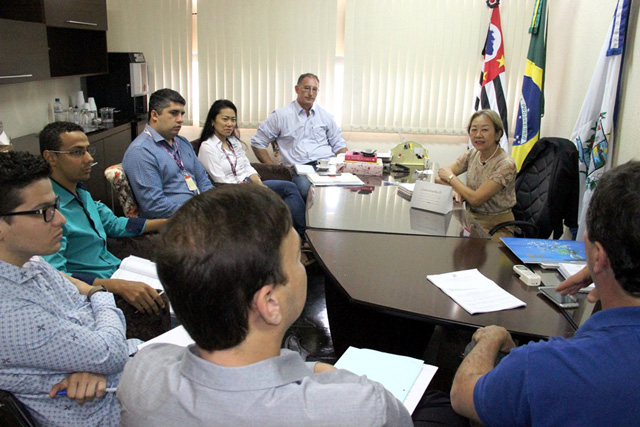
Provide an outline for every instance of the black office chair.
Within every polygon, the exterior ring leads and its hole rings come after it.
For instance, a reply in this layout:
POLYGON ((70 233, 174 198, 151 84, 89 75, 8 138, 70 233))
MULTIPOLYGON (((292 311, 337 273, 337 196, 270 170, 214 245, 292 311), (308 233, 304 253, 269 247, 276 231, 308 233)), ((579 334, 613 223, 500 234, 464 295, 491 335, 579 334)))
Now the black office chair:
POLYGON ((34 421, 25 406, 9 392, 4 390, 0 390, 0 427, 33 427, 36 425, 34 421))
POLYGON ((563 224, 570 228, 577 228, 579 194, 578 155, 576 147, 571 141, 561 138, 542 138, 536 143, 527 156, 516 178, 516 204, 512 210, 515 220, 499 224, 490 230, 488 234, 492 235, 498 230, 507 226, 515 226, 519 228, 514 235, 521 237, 548 239, 553 231, 553 239, 559 239, 563 233, 563 224))

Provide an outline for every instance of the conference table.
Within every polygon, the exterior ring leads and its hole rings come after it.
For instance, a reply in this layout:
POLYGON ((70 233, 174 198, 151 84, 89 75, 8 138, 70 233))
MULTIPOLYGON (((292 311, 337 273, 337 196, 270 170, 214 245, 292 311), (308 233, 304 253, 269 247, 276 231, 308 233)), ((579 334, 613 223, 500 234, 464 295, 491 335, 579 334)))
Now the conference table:
MULTIPOLYGON (((447 215, 438 214, 412 209, 408 200, 397 194, 397 187, 390 185, 356 187, 312 187, 307 204, 307 238, 316 258, 325 272, 328 317, 336 351, 339 355, 350 345, 369 346, 398 352, 397 346, 419 338, 420 334, 437 324, 466 328, 475 328, 494 324, 503 326, 515 336, 525 341, 557 336, 570 337, 591 313, 593 307, 581 296, 579 309, 563 311, 537 292, 537 288, 526 286, 511 269, 520 262, 503 243, 492 241, 467 212, 459 206, 447 215), (429 275, 474 268, 525 303, 526 307, 487 313, 471 315, 425 278, 429 275), (386 330, 389 323, 399 323, 396 328, 386 330), (398 335, 395 339, 385 335, 398 335)), ((536 268, 546 285, 554 285, 563 280, 556 271, 542 271, 536 268)), ((415 342, 416 347, 399 353, 418 355, 420 346, 415 342)))

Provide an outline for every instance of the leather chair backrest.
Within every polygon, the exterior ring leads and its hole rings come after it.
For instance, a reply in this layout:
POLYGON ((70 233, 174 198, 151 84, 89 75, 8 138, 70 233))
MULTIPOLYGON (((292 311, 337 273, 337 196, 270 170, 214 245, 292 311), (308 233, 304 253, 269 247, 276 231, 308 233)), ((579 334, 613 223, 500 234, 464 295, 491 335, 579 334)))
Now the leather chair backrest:
POLYGON ((577 216, 579 195, 578 160, 577 150, 571 141, 561 138, 541 138, 534 146, 523 163, 522 167, 516 178, 516 205, 513 209, 515 219, 532 222, 537 225, 539 232, 538 238, 548 238, 553 231, 554 238, 559 238, 562 234, 563 224, 572 227, 577 226, 577 216))

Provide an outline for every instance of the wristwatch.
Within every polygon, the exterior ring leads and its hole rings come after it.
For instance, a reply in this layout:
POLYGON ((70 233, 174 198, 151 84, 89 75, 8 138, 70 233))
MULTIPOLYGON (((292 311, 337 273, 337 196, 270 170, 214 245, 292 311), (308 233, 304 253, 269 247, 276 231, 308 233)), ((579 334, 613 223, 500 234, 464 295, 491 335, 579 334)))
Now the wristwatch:
POLYGON ((100 285, 101 286, 93 286, 91 290, 87 293, 87 301, 90 301, 92 295, 98 292, 108 292, 108 291, 104 286, 100 285))
POLYGON ((452 173, 448 178, 448 183, 451 183, 451 181, 456 175, 452 173))

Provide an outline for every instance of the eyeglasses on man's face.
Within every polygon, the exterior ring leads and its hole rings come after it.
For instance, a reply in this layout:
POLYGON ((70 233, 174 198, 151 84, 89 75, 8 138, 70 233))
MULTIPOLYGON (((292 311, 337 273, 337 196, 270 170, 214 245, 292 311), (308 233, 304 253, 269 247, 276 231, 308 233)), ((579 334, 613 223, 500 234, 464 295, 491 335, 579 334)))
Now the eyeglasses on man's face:
POLYGON ((316 94, 319 92, 319 88, 318 87, 306 86, 301 86, 300 89, 305 92, 311 92, 315 94, 316 94))
POLYGON ((91 145, 90 147, 84 148, 78 147, 67 151, 47 150, 53 153, 62 154, 67 154, 73 157, 75 157, 79 158, 84 157, 86 153, 89 153, 93 158, 94 154, 95 156, 96 150, 95 146, 91 145))
POLYGON ((6 216, 29 215, 42 215, 44 222, 48 223, 52 221, 55 216, 56 210, 58 210, 60 205, 60 198, 56 197, 55 201, 53 204, 42 207, 44 208, 34 210, 26 211, 13 212, 4 214, 0 214, 0 216, 6 216))

